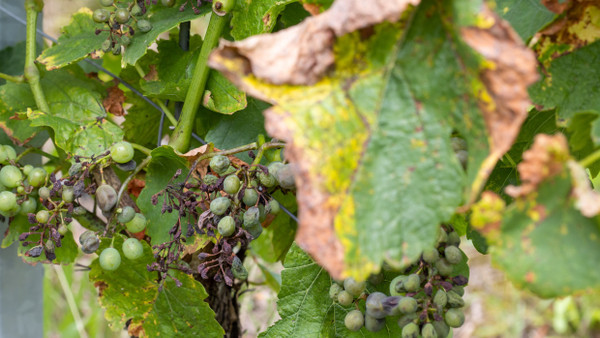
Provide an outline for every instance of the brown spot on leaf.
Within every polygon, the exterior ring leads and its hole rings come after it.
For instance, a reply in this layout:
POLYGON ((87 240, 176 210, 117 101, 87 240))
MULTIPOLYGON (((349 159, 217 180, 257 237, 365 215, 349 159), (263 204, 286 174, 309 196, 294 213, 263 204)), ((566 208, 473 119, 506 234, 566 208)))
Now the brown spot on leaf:
POLYGON ((270 22, 271 15, 270 14, 266 14, 268 15, 265 15, 262 19, 264 26, 268 26, 270 22))
POLYGON ((128 326, 127 330, 129 335, 132 337, 145 337, 146 335, 142 323, 138 322, 134 322, 132 321, 128 326))
POLYGON ((142 78, 147 81, 157 81, 159 80, 158 73, 156 69, 156 65, 151 64, 149 67, 149 72, 142 78))
POLYGON ((542 4, 548 8, 551 11, 558 14, 562 13, 564 10, 568 8, 571 3, 571 0, 541 0, 542 4))
POLYGON ((320 12, 320 8, 318 5, 314 4, 303 4, 304 9, 308 12, 313 16, 315 16, 319 14, 320 12))
POLYGON ((104 98, 103 102, 103 106, 105 110, 117 116, 123 116, 124 112, 123 105, 125 101, 125 96, 123 91, 118 88, 118 84, 116 84, 108 89, 108 95, 104 98))
POLYGON ((525 196, 536 190, 539 185, 545 180, 561 173, 564 169, 565 163, 569 158, 569 152, 566 138, 561 134, 551 135, 539 134, 535 137, 533 146, 528 150, 523 153, 523 161, 517 167, 522 182, 522 186, 508 186, 505 190, 507 194, 513 197, 518 197, 525 196))
POLYGON ((366 1, 362 0, 336 0, 330 9, 320 14, 306 19, 299 24, 273 34, 253 36, 238 42, 232 42, 222 41, 220 48, 213 52, 209 60, 209 65, 227 74, 232 70, 224 67, 221 61, 224 58, 228 59, 241 58, 247 60, 249 68, 256 77, 273 84, 285 84, 304 85, 316 83, 320 78, 334 63, 334 57, 332 48, 336 37, 386 21, 397 21, 408 5, 416 5, 421 0, 399 0, 395 1, 381 0, 366 1))
POLYGON ((529 283, 534 283, 536 279, 536 277, 535 273, 530 271, 525 276, 525 281, 529 283))
POLYGON ((99 297, 102 297, 103 295, 103 291, 109 286, 103 281, 96 281, 94 284, 94 286, 98 289, 99 297))
POLYGON ((127 189, 128 193, 136 197, 138 197, 142 190, 144 189, 145 185, 145 180, 143 179, 133 178, 129 183, 127 189))

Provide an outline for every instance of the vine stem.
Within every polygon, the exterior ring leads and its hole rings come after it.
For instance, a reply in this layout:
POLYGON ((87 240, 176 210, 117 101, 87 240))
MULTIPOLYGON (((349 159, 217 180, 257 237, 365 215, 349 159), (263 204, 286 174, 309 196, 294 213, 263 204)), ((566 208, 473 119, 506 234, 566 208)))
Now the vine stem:
POLYGON ((43 0, 25 0, 26 20, 27 24, 26 29, 26 49, 24 75, 31 88, 32 93, 38 109, 49 114, 50 109, 43 92, 40 82, 39 70, 35 64, 36 52, 36 31, 38 14, 43 8, 43 0))
POLYGON ((141 145, 134 143, 130 143, 134 149, 136 149, 148 156, 150 156, 151 152, 151 150, 141 145))
POLYGON ((63 269, 61 265, 52 265, 57 275, 60 284, 67 301, 69 307, 75 321, 76 326, 80 336, 86 338, 88 337, 87 331, 86 333, 85 328, 72 292, 69 285, 65 274, 63 269))
POLYGON ((596 150, 596 151, 586 157, 580 161, 579 160, 579 164, 583 167, 586 168, 593 164, 595 162, 600 159, 600 150, 596 150))
POLYGON ((2 79, 15 83, 24 83, 26 80, 24 76, 15 76, 3 73, 0 72, 0 79, 2 79))
POLYGON ((53 155, 47 153, 40 149, 36 148, 27 148, 16 157, 15 162, 19 162, 24 156, 30 153, 36 153, 41 155, 46 158, 55 160, 59 160, 59 158, 53 155))
POLYGON ((228 19, 228 16, 221 16, 211 13, 209 24, 195 67, 192 81, 188 90, 179 120, 172 135, 169 145, 179 152, 185 152, 189 146, 194 123, 195 115, 203 97, 210 69, 207 65, 209 55, 216 46, 228 19))

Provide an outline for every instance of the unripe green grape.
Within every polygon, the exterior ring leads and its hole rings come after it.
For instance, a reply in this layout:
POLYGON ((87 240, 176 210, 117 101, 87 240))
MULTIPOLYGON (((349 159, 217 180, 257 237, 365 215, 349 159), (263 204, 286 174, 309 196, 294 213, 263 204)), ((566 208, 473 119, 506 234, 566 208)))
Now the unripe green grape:
POLYGON ((435 267, 438 271, 438 273, 442 276, 449 276, 453 271, 453 265, 449 263, 446 259, 440 259, 435 263, 435 267))
POLYGON ((25 188, 22 186, 18 186, 17 189, 17 193, 22 195, 23 194, 25 193, 25 188))
POLYGON ((101 253, 99 257, 99 263, 102 269, 108 271, 113 271, 117 269, 120 265, 121 261, 121 257, 119 253, 116 249, 112 248, 105 248, 101 253))
POLYGON ((136 215, 135 209, 130 206, 126 206, 122 208, 120 213, 118 213, 117 218, 119 222, 124 224, 129 222, 133 220, 136 215))
POLYGON ((344 323, 347 329, 351 331, 357 331, 361 329, 363 327, 364 323, 364 316, 362 312, 358 310, 355 310, 348 312, 346 316, 345 315, 344 323))
POLYGON ((273 215, 277 215, 280 211, 280 203, 273 199, 271 199, 267 207, 267 212, 273 214, 273 215))
POLYGON ((403 327, 402 332, 402 338, 418 338, 419 336, 419 326, 414 323, 410 323, 403 327))
POLYGON ((448 238, 448 236, 446 232, 443 228, 440 228, 439 231, 440 231, 438 235, 437 242, 438 244, 445 243, 447 242, 448 238))
POLYGON ((381 319, 375 318, 367 314, 366 316, 365 314, 365 321, 364 325, 367 330, 371 332, 377 332, 384 328, 386 323, 385 319, 381 319))
POLYGON ((55 249, 55 245, 53 241, 50 239, 48 239, 45 243, 45 245, 44 246, 46 251, 50 253, 54 253, 55 249))
POLYGON ((412 313, 404 315, 398 319, 398 325, 400 328, 404 328, 407 325, 414 322, 417 318, 417 314, 415 313, 412 313))
POLYGON ((402 296, 405 292, 406 291, 404 288, 403 284, 407 277, 407 276, 403 275, 399 275, 392 280, 390 284, 390 295, 393 296, 402 296))
POLYGON ((258 193, 253 189, 250 188, 245 190, 244 195, 242 200, 246 206, 254 206, 258 201, 258 193))
POLYGON ((232 195, 236 194, 239 190, 240 186, 240 182, 239 178, 235 175, 229 175, 224 179, 223 184, 223 190, 227 193, 231 195, 232 195))
POLYGON ((412 274, 407 277, 407 278, 403 283, 404 289, 409 292, 413 292, 417 291, 420 285, 420 278, 418 274, 412 274))
POLYGON ((242 280, 244 280, 248 278, 248 273, 244 266, 243 267, 243 262, 236 256, 235 255, 232 264, 231 270, 235 278, 242 280))
POLYGON ((80 236, 79 240, 81 244, 81 248, 83 252, 87 254, 91 254, 97 251, 101 242, 99 240, 93 232, 91 232, 92 236, 80 236), (81 239, 84 238, 84 240, 81 239))
POLYGON ((462 295, 463 297, 465 292, 464 287, 460 286, 455 286, 452 288, 452 292, 453 291, 457 294, 462 297, 462 295))
POLYGON ((110 40, 106 40, 102 43, 101 48, 101 49, 104 53, 108 53, 112 48, 112 41, 110 40))
POLYGON ((293 170, 291 166, 292 165, 286 164, 277 171, 277 175, 275 175, 276 178, 280 186, 285 189, 294 189, 295 187, 295 180, 293 170))
POLYGON ((220 16, 224 16, 225 15, 233 10, 235 6, 236 0, 214 0, 213 3, 213 9, 214 13, 220 16))
POLYGON ((120 55, 121 53, 121 45, 117 43, 116 43, 112 49, 112 54, 115 55, 120 55))
POLYGON ((275 177, 271 174, 265 174, 264 172, 260 171, 259 170, 258 176, 260 183, 264 186, 268 188, 269 188, 273 187, 277 185, 277 181, 275 177))
MULTIPOLYGON (((132 160, 134 155, 134 151, 133 147, 130 142, 122 141, 116 143, 111 147, 110 151, 110 155, 113 160, 118 163, 126 163, 132 160)), ((128 12, 126 9, 127 13, 128 16, 128 12)))
POLYGON ((123 46, 128 46, 131 42, 131 38, 127 35, 122 35, 120 41, 123 46))
POLYGON ((123 24, 127 23, 129 21, 130 17, 130 13, 128 9, 124 8, 120 8, 115 11, 115 18, 118 23, 123 24))
POLYGON ((218 230, 219 232, 222 236, 227 237, 231 236, 235 231, 235 220, 230 216, 225 216, 219 221, 218 226, 218 230))
POLYGON ((448 303, 449 307, 454 308, 458 308, 462 307, 466 304, 465 303, 462 297, 455 292, 453 291, 448 291, 447 295, 448 297, 448 303))
POLYGON ((67 186, 63 186, 62 191, 62 198, 64 202, 69 203, 73 202, 74 198, 74 191, 73 187, 67 186))
POLYGON ((383 293, 379 292, 375 292, 370 294, 367 298, 366 303, 366 314, 375 318, 381 319, 386 317, 386 312, 384 309, 382 302, 387 296, 383 293))
POLYGON ((87 214, 87 210, 81 206, 78 206, 73 209, 73 214, 78 216, 82 216, 86 214, 87 214))
POLYGON ((434 304, 440 307, 445 307, 448 301, 448 297, 445 291, 441 289, 439 289, 434 296, 433 303, 434 301, 434 304))
POLYGON ((382 283, 384 281, 385 277, 383 273, 383 271, 379 272, 381 273, 373 274, 371 274, 368 279, 369 282, 373 285, 378 285, 382 283))
POLYGON ((64 223, 61 223, 57 230, 61 236, 62 234, 63 236, 67 234, 69 230, 68 226, 64 223))
POLYGON ((136 213, 132 220, 126 223, 125 223, 127 230, 128 231, 132 233, 138 233, 142 231, 146 228, 147 219, 144 215, 140 213, 136 213))
POLYGON ((245 230, 248 231, 253 238, 254 239, 256 239, 262 234, 263 230, 263 229, 260 223, 256 223, 244 226, 245 230))
POLYGON ((174 0, 161 0, 162 5, 168 7, 172 7, 174 6, 176 1, 174 0))
POLYGON ((4 150, 6 154, 6 157, 7 163, 10 163, 10 161, 15 161, 17 157, 16 151, 15 150, 12 146, 8 145, 4 145, 4 150))
POLYGON ((139 30, 143 33, 149 32, 152 28, 152 25, 150 21, 141 19, 143 20, 138 20, 137 25, 139 30))
POLYGON ((360 296, 365 289, 366 285, 366 282, 362 281, 363 282, 357 282, 354 278, 350 277, 349 277, 344 280, 344 289, 348 292, 353 296, 356 297, 360 296))
POLYGON ((282 162, 272 162, 267 166, 269 174, 276 178, 277 176, 278 171, 285 166, 282 162))
POLYGON ((446 247, 444 252, 446 260, 451 264, 457 264, 461 262, 462 260, 462 253, 460 249, 458 247, 454 246, 450 246, 446 247))
POLYGON ((461 242, 460 237, 455 231, 453 231, 448 234, 448 242, 447 240, 448 245, 454 246, 458 246, 460 243, 461 242))
POLYGON ((340 291, 337 297, 337 300, 340 305, 344 306, 348 306, 353 303, 354 298, 350 293, 345 290, 341 290, 343 291, 340 291))
POLYGON ((21 207, 19 213, 23 215, 27 215, 27 214, 35 212, 37 205, 35 199, 31 198, 27 198, 26 200, 21 203, 21 207))
POLYGON ((103 212, 108 212, 116 205, 117 201, 117 193, 115 189, 111 186, 106 184, 102 184, 97 188, 96 193, 96 200, 99 207, 103 212))
POLYGON ((412 313, 414 313, 417 309, 418 304, 415 299, 411 297, 404 297, 399 301, 398 305, 399 311, 405 314, 412 313))
POLYGON ((93 13, 93 17, 92 15, 93 20, 97 23, 104 23, 108 21, 110 17, 110 13, 108 10, 104 9, 96 9, 93 13))
POLYGON ((34 167, 32 165, 26 164, 28 165, 25 165, 22 169, 23 174, 26 176, 28 176, 31 171, 32 171, 34 167))
POLYGON ((422 338, 437 338, 437 334, 433 324, 429 323, 428 323, 424 325, 421 330, 421 334, 422 338))
POLYGON ((23 176, 20 169, 12 165, 6 165, 0 169, 0 184, 8 188, 15 188, 20 185, 23 179, 23 176))
POLYGON ((139 258, 143 256, 143 246, 141 242, 137 239, 135 238, 129 238, 123 242, 122 249, 124 256, 130 260, 134 260, 139 258))
POLYGON ((50 189, 46 187, 42 187, 38 190, 38 194, 41 199, 44 200, 48 199, 50 196, 50 189))
POLYGON ((12 212, 17 206, 17 199, 15 194, 9 191, 2 191, 4 192, 0 192, 0 212, 5 213, 7 214, 12 212))
POLYGON ((112 6, 114 2, 114 0, 100 0, 100 2, 101 6, 108 7, 108 6, 112 6))
POLYGON ((136 3, 131 9, 131 15, 136 16, 144 15, 143 14, 141 7, 136 3))
POLYGON ((44 224, 48 222, 50 215, 48 211, 46 210, 41 210, 36 213, 36 218, 37 222, 44 224))
POLYGON ((225 156, 221 155, 217 155, 213 157, 212 158, 209 165, 212 171, 220 175, 224 174, 227 169, 229 168, 230 162, 229 158, 225 156))
POLYGON ((216 184, 218 181, 218 177, 214 175, 210 174, 206 174, 203 178, 203 183, 209 186, 212 185, 216 184))
POLYGON ((450 330, 449 326, 442 320, 440 321, 435 321, 431 324, 434 326, 438 338, 444 338, 448 337, 450 330))
POLYGON ((250 207, 244 214, 243 219, 243 223, 245 228, 246 227, 252 225, 259 224, 260 214, 260 209, 257 207, 250 207))
POLYGON ((210 202, 210 209, 212 213, 218 216, 224 215, 225 213, 229 208, 231 204, 231 200, 229 198, 225 197, 219 197, 210 202))
POLYGON ((445 321, 447 325, 454 328, 458 328, 464 324, 465 317, 463 311, 460 309, 454 308, 448 309, 445 315, 445 321))
POLYGON ((333 283, 330 287, 329 294, 330 298, 334 300, 336 300, 337 299, 340 292, 344 290, 343 289, 339 284, 335 283, 333 283))
POLYGON ((437 248, 430 248, 432 249, 425 250, 423 253, 423 260, 428 263, 431 264, 435 263, 439 258, 439 252, 437 248))

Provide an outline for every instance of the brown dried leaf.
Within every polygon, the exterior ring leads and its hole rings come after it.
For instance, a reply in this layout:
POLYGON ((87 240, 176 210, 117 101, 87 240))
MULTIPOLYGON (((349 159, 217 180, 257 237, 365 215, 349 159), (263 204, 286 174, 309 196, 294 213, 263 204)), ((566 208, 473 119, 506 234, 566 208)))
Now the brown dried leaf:
POLYGON ((103 102, 103 106, 106 111, 117 116, 123 116, 124 112, 123 105, 125 101, 125 96, 123 91, 118 88, 118 84, 116 84, 109 88, 107 97, 104 98, 103 102))
POLYGON ((143 78, 144 80, 149 81, 157 81, 159 80, 158 73, 156 69, 156 65, 153 65, 153 64, 149 66, 149 71, 143 78))
POLYGON ((522 185, 518 187, 514 186, 508 186, 505 190, 507 194, 513 197, 518 197, 525 196, 535 191, 540 184, 545 180, 560 174, 564 170, 566 161, 569 161, 569 150, 566 138, 561 134, 552 135, 538 134, 535 138, 533 146, 528 150, 523 153, 523 161, 517 167, 519 172, 522 185))
POLYGON ((571 0, 541 0, 542 4, 548 8, 551 11, 558 14, 562 13, 564 10, 568 8, 571 3, 571 0))
POLYGON ((209 60, 209 66, 216 68, 221 68, 218 63, 214 61, 216 54, 222 56, 233 54, 243 57, 247 62, 243 73, 251 73, 269 83, 278 84, 311 85, 318 81, 324 72, 332 66, 334 62, 332 47, 336 37, 385 21, 397 21, 408 5, 417 5, 421 0, 373 0, 369 1, 359 0, 336 0, 330 9, 318 15, 306 19, 300 24, 272 34, 254 36, 238 42, 228 42, 223 40, 219 49, 213 52, 209 60))
MULTIPOLYGON (((184 154, 180 155, 182 157, 188 160, 190 164, 194 163, 200 156, 213 152, 221 151, 212 144, 210 143, 191 150, 184 154)), ((196 168, 196 174, 202 177, 208 172, 209 162, 210 164, 210 158, 200 162, 196 168)), ((248 166, 247 163, 232 155, 229 155, 228 158, 230 159, 231 163, 239 167, 244 166, 248 166)))

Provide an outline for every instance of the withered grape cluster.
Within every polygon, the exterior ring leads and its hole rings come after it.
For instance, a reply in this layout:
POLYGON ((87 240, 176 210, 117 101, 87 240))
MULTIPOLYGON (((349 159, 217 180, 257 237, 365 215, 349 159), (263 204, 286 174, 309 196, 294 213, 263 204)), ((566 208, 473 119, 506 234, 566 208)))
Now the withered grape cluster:
MULTIPOLYGON (((468 281, 466 277, 456 273, 454 267, 463 261, 463 252, 459 249, 460 237, 450 226, 443 225, 436 247, 425 251, 418 261, 393 278, 389 286, 389 293, 367 291, 367 282, 358 282, 349 277, 341 283, 332 283, 329 293, 331 298, 343 307, 355 307, 345 317, 344 324, 351 331, 357 331, 364 327, 369 331, 378 332, 386 326, 386 317, 397 318, 397 323, 402 329, 402 338, 447 338, 450 328, 460 327, 465 319, 462 308, 465 304, 463 299, 464 287, 468 281), (359 300, 364 300, 364 311, 360 311, 359 300)), ((381 273, 370 277, 368 282, 373 285, 380 284, 385 276, 381 273)))

